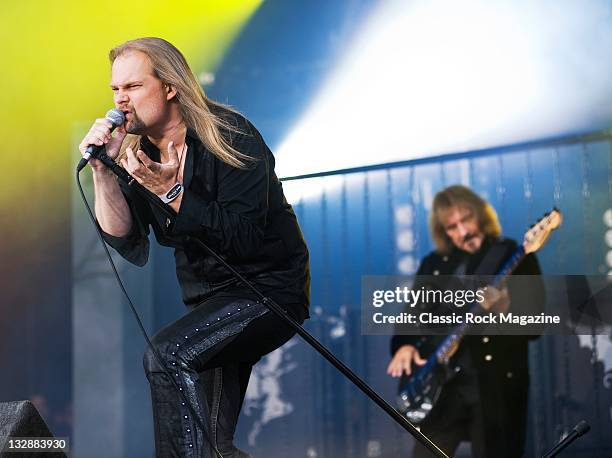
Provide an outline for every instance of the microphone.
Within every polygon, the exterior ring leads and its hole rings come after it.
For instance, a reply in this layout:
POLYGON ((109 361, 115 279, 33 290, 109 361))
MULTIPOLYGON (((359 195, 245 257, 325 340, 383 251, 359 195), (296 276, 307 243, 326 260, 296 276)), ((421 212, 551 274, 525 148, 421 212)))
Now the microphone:
POLYGON ((551 458, 556 456, 563 450, 579 437, 587 433, 590 429, 590 427, 586 421, 582 420, 572 429, 572 431, 555 446, 547 453, 542 458, 551 458))
POLYGON ((104 152, 106 151, 102 151, 97 155, 96 159, 100 160, 104 165, 115 173, 115 175, 128 185, 132 185, 135 180, 124 168, 119 165, 104 152))
MULTIPOLYGON (((77 166, 77 172, 79 172, 86 166, 88 162, 92 157, 96 158, 101 151, 105 150, 105 145, 89 145, 86 150, 84 155, 77 166)), ((123 112, 116 108, 108 111, 104 117, 112 123, 111 132, 117 127, 125 123, 125 116, 123 112)))

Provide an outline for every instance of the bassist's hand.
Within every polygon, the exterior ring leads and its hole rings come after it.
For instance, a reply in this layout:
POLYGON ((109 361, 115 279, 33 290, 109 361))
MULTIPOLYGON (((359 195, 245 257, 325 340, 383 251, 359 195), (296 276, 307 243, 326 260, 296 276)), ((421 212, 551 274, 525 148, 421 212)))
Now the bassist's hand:
POLYGON ((418 365, 421 366, 425 364, 427 360, 422 358, 421 357, 416 347, 412 345, 403 345, 397 350, 390 363, 387 369, 387 374, 393 377, 399 377, 404 373, 409 376, 411 373, 411 367, 413 362, 418 365))
POLYGON ((484 297, 485 299, 481 305, 486 311, 492 311, 498 313, 505 313, 508 311, 510 304, 510 299, 508 289, 504 286, 499 289, 489 285, 484 290, 484 297))

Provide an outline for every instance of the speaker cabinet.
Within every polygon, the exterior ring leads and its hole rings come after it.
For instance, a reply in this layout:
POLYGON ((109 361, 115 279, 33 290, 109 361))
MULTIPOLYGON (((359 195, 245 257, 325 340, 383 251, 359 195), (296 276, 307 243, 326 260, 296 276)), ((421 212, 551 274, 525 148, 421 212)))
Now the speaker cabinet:
MULTIPOLYGON (((0 451, 4 450, 8 443, 11 437, 28 438, 38 437, 43 438, 55 438, 33 404, 29 401, 14 401, 12 402, 0 402, 0 451)), ((28 457, 37 458, 64 458, 67 456, 62 452, 36 451, 32 451, 15 453, 1 453, 1 457, 17 457, 24 458, 28 457)))

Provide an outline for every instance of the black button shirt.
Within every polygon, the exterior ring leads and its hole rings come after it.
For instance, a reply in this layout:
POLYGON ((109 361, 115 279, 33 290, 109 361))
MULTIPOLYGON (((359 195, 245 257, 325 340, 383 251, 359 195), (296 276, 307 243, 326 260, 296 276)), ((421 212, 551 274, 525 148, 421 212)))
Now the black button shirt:
MULTIPOLYGON (((238 128, 240 132, 223 133, 235 149, 254 159, 243 169, 235 168, 221 161, 206 148, 190 128, 187 132, 187 150, 183 178, 184 189, 180 209, 175 221, 171 223, 159 210, 152 206, 127 185, 120 183, 130 207, 133 219, 132 231, 126 236, 120 238, 105 234, 105 240, 127 260, 142 267, 147 261, 149 248, 149 228, 153 228, 156 239, 161 245, 174 247, 177 275, 185 304, 195 305, 220 292, 250 295, 250 291, 236 281, 226 269, 188 237, 199 238, 279 304, 287 306, 292 315, 304 318, 308 316, 310 285, 309 258, 308 251, 292 207, 286 202, 281 185, 274 171, 274 157, 259 133, 249 121, 237 114, 223 110, 221 115, 238 128)), ((152 160, 160 162, 160 151, 143 136, 140 146, 152 160)))

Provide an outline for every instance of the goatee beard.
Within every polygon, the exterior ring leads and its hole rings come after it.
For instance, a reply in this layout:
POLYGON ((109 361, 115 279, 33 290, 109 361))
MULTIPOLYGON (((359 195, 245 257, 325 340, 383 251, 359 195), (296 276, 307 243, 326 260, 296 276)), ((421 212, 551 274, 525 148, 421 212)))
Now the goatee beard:
POLYGON ((466 243, 473 239, 476 235, 474 234, 468 234, 464 237, 463 242, 464 243, 466 243))
POLYGON ((127 133, 135 135, 142 135, 145 128, 144 123, 139 119, 135 113, 132 113, 132 120, 126 122, 125 127, 127 133))

